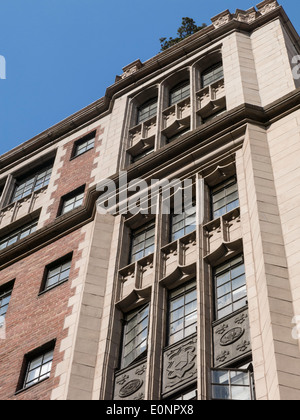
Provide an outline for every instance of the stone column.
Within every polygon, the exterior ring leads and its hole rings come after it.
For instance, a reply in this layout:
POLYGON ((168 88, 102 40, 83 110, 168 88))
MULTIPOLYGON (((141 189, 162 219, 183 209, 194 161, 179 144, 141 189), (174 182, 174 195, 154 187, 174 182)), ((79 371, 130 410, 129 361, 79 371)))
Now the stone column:
POLYGON ((261 127, 249 124, 247 130, 243 148, 238 152, 236 157, 244 248, 249 304, 249 314, 257 400, 282 400, 289 399, 300 400, 300 367, 300 355, 297 340, 292 339, 292 330, 291 323, 294 315, 292 297, 283 236, 267 136, 265 129, 261 127))

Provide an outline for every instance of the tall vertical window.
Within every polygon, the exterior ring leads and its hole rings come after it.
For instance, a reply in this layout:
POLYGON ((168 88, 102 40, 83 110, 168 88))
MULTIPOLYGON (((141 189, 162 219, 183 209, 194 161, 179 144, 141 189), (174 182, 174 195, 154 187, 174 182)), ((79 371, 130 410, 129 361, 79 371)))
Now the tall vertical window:
POLYGON ((125 368, 145 355, 147 350, 148 329, 149 319, 149 305, 144 307, 125 316, 125 321, 124 332, 123 345, 122 364, 122 368, 125 368))
POLYGON ((209 68, 201 74, 201 82, 202 88, 209 86, 215 82, 224 78, 223 66, 222 62, 220 62, 209 68))
POLYGON ((132 263, 139 260, 144 257, 153 253, 155 248, 155 224, 156 223, 152 222, 139 229, 132 231, 131 250, 130 254, 129 263, 132 263))
POLYGON ((0 288, 0 327, 6 315, 10 301, 12 293, 13 287, 13 282, 9 282, 11 283, 5 285, 0 288))
POLYGON ((237 182, 235 178, 232 178, 211 190, 212 210, 214 220, 215 219, 225 214, 230 211, 239 206, 239 202, 238 187, 237 182))
POLYGON ((156 116, 157 112, 157 98, 155 98, 148 101, 138 108, 137 123, 138 124, 148 120, 153 117, 156 116))
POLYGON ((250 371, 244 370, 212 370, 212 400, 255 400, 254 390, 253 375, 250 371))
POLYGON ((189 80, 185 80, 187 81, 182 82, 174 87, 174 88, 170 90, 169 99, 169 105, 171 106, 190 96, 190 84, 189 80))
POLYGON ((197 302, 196 281, 195 281, 173 291, 169 295, 169 345, 173 344, 195 333, 197 325, 197 302))
POLYGON ((183 213, 178 215, 174 214, 171 215, 171 241, 174 241, 196 230, 196 203, 194 200, 192 207, 186 209, 183 213))
POLYGON ((52 171, 52 165, 47 165, 49 166, 43 168, 28 176, 17 179, 13 193, 12 197, 11 202, 15 202, 29 195, 33 192, 38 190, 48 185, 51 177, 52 171))
POLYGON ((241 256, 216 268, 214 277, 216 294, 216 311, 217 319, 220 319, 243 307, 247 304, 247 293, 244 262, 242 256, 241 256))

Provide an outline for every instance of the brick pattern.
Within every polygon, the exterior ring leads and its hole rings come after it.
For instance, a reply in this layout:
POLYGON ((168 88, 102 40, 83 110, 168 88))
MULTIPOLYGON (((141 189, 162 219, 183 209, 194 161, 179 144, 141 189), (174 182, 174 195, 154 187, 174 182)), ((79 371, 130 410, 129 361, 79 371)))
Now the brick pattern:
POLYGON ((82 253, 79 249, 79 245, 84 238, 80 229, 5 269, 1 273, 0 286, 15 278, 15 283, 6 318, 6 340, 1 340, 0 351, 0 375, 1 379, 0 394, 0 399, 17 400, 49 400, 52 389, 58 385, 58 379, 54 375, 57 364, 61 362, 64 353, 60 351, 60 347, 68 332, 64 327, 65 318, 71 313, 68 306, 69 298, 75 294, 71 286, 73 281, 77 278, 79 270, 79 263, 82 259, 82 253), (50 379, 25 391, 15 395, 23 361, 25 355, 54 339, 56 340, 53 365, 50 379), (43 294, 39 295, 45 267, 50 263, 60 258, 70 252, 73 252, 73 258, 69 281, 62 284, 43 294))
POLYGON ((58 149, 57 162, 56 170, 53 174, 53 178, 52 185, 48 185, 51 192, 50 201, 46 211, 45 224, 49 223, 57 217, 61 200, 63 196, 71 192, 84 185, 86 185, 86 190, 93 182, 94 178, 91 174, 93 170, 97 167, 97 162, 99 159, 102 142, 102 136, 105 129, 99 126, 96 130, 95 147, 87 152, 73 159, 72 158, 72 152, 76 141, 93 131, 95 131, 95 129, 91 130, 67 143, 58 149))

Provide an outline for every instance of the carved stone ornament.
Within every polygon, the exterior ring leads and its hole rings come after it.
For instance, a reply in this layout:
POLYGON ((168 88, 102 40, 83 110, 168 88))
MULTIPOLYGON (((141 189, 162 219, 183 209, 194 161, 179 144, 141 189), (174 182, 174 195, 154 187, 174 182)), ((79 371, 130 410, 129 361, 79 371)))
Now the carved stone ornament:
POLYGON ((197 358, 196 345, 197 341, 196 337, 193 338, 178 345, 178 346, 166 351, 164 354, 164 361, 163 384, 163 393, 169 392, 179 387, 184 385, 187 381, 189 382, 194 379, 196 379, 197 373, 197 358))
POLYGON ((228 328, 228 324, 224 324, 222 325, 218 328, 216 330, 216 334, 221 335, 225 333, 225 332, 228 328))
POLYGON ((146 367, 145 360, 139 365, 135 365, 134 367, 130 367, 119 372, 116 375, 114 391, 114 400, 140 400, 144 399, 145 393, 146 367))
POLYGON ((244 352, 247 350, 250 345, 250 341, 245 340, 244 342, 243 340, 243 343, 237 346, 237 350, 243 353, 244 352))
POLYGON ((240 314, 238 317, 235 318, 235 324, 237 324, 241 325, 245 323, 248 317, 249 316, 245 313, 240 314))
POLYGON ((239 327, 237 327, 230 330, 223 335, 220 340, 220 345, 223 346, 227 346, 231 345, 240 339, 244 334, 245 330, 239 327))
POLYGON ((232 20, 232 16, 228 9, 227 11, 222 13, 211 19, 215 29, 217 29, 223 26, 228 23, 232 20))
POLYGON ((142 64, 140 60, 137 60, 132 63, 128 65, 123 68, 123 74, 121 75, 121 79, 124 79, 130 76, 139 70, 142 66, 142 64))
POLYGON ((119 392, 119 396, 122 398, 124 398, 128 397, 132 395, 140 389, 143 385, 143 381, 138 379, 136 379, 129 382, 125 385, 123 386, 119 392))
POLYGON ((142 365, 142 366, 138 368, 135 372, 135 374, 139 375, 143 375, 146 371, 146 365, 142 365))
POLYGON ((248 354, 251 350, 250 328, 249 323, 248 312, 246 308, 229 316, 224 319, 214 323, 213 329, 214 343, 214 367, 221 367, 226 361, 226 364, 241 358, 241 356, 248 354))
POLYGON ((228 351, 223 351, 217 356, 216 360, 222 363, 226 361, 228 356, 230 355, 230 352, 228 351))
POLYGON ((271 0, 264 2, 257 6, 259 11, 262 15, 264 15, 270 12, 275 9, 279 6, 278 2, 276 0, 270 1, 271 0))

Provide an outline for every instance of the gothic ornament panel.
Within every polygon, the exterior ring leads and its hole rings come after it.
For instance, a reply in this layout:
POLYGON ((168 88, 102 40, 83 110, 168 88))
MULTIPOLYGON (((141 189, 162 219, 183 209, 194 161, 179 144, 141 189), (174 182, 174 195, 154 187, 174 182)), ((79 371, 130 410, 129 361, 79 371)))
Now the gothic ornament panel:
POLYGON ((146 366, 145 362, 117 373, 115 380, 114 400, 126 401, 124 400, 143 400, 145 397, 145 388, 146 366))
POLYGON ((214 324, 213 328, 214 346, 214 367, 220 367, 230 363, 250 353, 251 349, 250 332, 248 316, 248 310, 243 310, 214 324))
POLYGON ((187 383, 192 382, 197 379, 197 339, 195 335, 189 339, 181 342, 176 345, 169 348, 165 351, 164 356, 163 383, 163 394, 166 395, 178 390, 186 385, 187 383))

